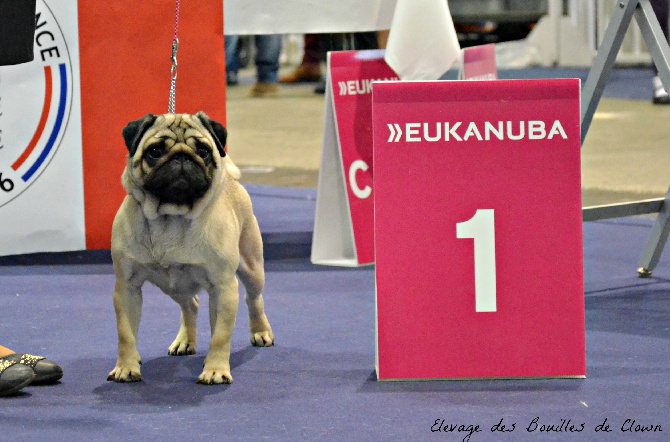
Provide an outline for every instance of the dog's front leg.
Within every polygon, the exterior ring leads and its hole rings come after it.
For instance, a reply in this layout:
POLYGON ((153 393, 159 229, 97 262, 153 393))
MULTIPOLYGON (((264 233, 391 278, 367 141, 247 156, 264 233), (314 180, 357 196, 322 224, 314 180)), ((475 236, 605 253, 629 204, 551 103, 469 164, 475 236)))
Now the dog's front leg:
POLYGON ((211 331, 212 335, 208 354, 205 360, 204 368, 198 379, 198 383, 211 384, 232 383, 229 360, 230 356, 232 332, 234 328, 239 301, 238 284, 236 277, 232 271, 221 284, 217 284, 209 290, 209 311, 211 331))
POLYGON ((200 303, 197 295, 187 300, 180 302, 181 312, 181 323, 179 331, 175 339, 168 349, 168 355, 184 355, 195 354, 196 350, 197 336, 197 319, 199 304, 200 303))
POLYGON ((113 380, 119 382, 132 382, 141 380, 140 366, 141 360, 137 347, 137 338, 141 316, 142 306, 142 298, 141 285, 135 285, 117 276, 113 300, 116 313, 118 336, 118 357, 115 368, 108 374, 108 380, 113 380))

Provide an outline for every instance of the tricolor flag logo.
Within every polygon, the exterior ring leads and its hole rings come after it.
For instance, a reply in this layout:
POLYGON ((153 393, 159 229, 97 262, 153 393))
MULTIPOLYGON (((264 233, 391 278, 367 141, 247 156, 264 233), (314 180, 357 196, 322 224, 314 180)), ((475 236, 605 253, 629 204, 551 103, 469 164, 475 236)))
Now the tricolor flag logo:
POLYGON ((34 61, 20 65, 0 67, 0 207, 16 198, 35 181, 46 168, 57 151, 67 124, 72 103, 73 89, 72 67, 70 56, 62 30, 45 1, 37 1, 34 61))

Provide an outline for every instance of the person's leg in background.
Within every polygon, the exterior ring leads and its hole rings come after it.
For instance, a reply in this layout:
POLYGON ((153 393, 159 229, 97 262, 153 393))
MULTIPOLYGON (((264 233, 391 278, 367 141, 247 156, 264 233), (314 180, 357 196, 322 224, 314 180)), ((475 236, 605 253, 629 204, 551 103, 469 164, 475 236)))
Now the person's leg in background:
MULTIPOLYGON (((668 20, 670 13, 670 6, 668 0, 649 0, 658 20, 667 41, 668 39, 668 20)), ((670 104, 670 97, 667 92, 658 76, 658 69, 654 64, 653 68, 655 73, 653 80, 653 86, 654 90, 653 101, 654 104, 670 104)))
POLYGON ((319 81, 321 78, 321 63, 324 59, 325 54, 323 48, 321 35, 317 34, 304 34, 304 54, 300 65, 292 72, 278 79, 280 83, 289 83, 310 82, 319 81))
POLYGON ((225 51, 226 67, 226 81, 228 86, 233 86, 238 84, 239 58, 237 50, 239 39, 239 37, 234 35, 225 35, 224 38, 225 51))
POLYGON ((379 45, 377 36, 377 32, 358 32, 354 34, 354 50, 372 50, 379 49, 379 45))
POLYGON ((251 91, 252 96, 259 97, 276 95, 278 89, 277 85, 278 81, 279 59, 281 51, 282 43, 281 35, 255 35, 256 56, 255 61, 257 76, 257 80, 251 91))
MULTIPOLYGON (((385 35, 382 30, 381 41, 379 32, 365 32, 342 34, 325 34, 321 39, 321 43, 324 55, 329 51, 354 50, 364 50, 385 48, 387 33, 385 35)), ((323 76, 321 80, 314 90, 315 94, 324 94, 326 87, 325 79, 323 76)))
MULTIPOLYGON (((329 33, 327 34, 319 34, 319 44, 323 55, 323 60, 327 62, 327 53, 329 52, 343 50, 344 34, 337 34, 329 33)), ((314 93, 321 95, 325 94, 326 84, 326 80, 325 75, 321 75, 320 79, 314 90, 314 93)))

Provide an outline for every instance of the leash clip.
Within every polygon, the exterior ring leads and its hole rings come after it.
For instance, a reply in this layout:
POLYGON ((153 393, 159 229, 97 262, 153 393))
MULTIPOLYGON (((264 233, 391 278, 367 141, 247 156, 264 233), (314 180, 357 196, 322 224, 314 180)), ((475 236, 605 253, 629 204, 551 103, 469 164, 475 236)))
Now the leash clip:
POLYGON ((176 79, 177 75, 177 69, 178 65, 177 58, 177 53, 179 45, 179 41, 178 38, 174 38, 172 44, 172 52, 171 59, 172 63, 171 72, 171 77, 172 79, 176 79))

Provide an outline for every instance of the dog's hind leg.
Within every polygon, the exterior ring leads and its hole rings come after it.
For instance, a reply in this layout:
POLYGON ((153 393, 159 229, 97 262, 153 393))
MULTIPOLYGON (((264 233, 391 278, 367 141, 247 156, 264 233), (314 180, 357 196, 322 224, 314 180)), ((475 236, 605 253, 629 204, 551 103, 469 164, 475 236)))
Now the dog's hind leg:
POLYGON ((245 288, 246 292, 245 300, 248 308, 251 343, 255 346, 265 347, 274 345, 274 335, 264 309, 264 302, 262 294, 265 281, 262 242, 259 227, 254 217, 242 232, 240 243, 240 263, 237 273, 245 288))
POLYGON ((197 295, 180 303, 181 311, 181 321, 180 328, 175 339, 168 349, 168 355, 184 355, 195 354, 197 341, 197 319, 199 302, 197 295))

